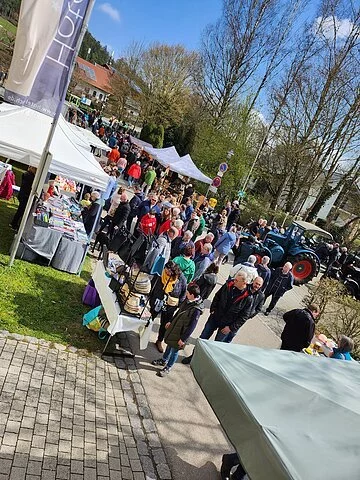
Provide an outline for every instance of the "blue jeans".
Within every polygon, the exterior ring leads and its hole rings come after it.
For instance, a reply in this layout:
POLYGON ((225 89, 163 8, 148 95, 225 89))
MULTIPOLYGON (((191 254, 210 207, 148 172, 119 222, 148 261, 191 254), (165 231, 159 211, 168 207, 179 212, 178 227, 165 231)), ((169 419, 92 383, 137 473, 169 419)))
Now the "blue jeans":
POLYGON ((166 366, 166 368, 171 369, 174 364, 176 363, 179 353, 179 351, 173 347, 167 346, 162 359, 167 363, 166 366))
POLYGON ((128 179, 128 183, 129 187, 132 187, 133 183, 135 179, 131 176, 129 176, 128 179))
POLYGON ((227 343, 231 343, 236 334, 236 333, 231 332, 226 335, 224 340, 223 341, 227 343))
POLYGON ((215 341, 225 342, 228 335, 231 335, 229 334, 225 334, 221 333, 221 329, 219 327, 214 315, 210 315, 208 319, 200 336, 200 338, 205 339, 210 339, 214 332, 217 330, 217 333, 215 337, 215 341))

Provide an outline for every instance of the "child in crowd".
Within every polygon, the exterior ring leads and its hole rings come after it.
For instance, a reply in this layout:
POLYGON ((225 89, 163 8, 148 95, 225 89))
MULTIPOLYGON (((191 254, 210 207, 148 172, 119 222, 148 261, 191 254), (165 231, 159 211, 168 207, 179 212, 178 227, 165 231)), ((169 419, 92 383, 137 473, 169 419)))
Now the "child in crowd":
POLYGON ((90 193, 85 193, 84 197, 83 198, 80 202, 80 205, 84 208, 88 208, 91 204, 90 197, 90 193))
POLYGON ((184 348, 187 341, 196 327, 199 318, 204 309, 203 301, 200 296, 200 289, 195 283, 188 286, 186 293, 186 300, 181 304, 179 309, 171 321, 165 325, 166 331, 164 338, 167 347, 162 358, 152 362, 152 365, 165 367, 157 373, 158 376, 163 377, 168 374, 169 374, 178 357, 179 350, 184 348))

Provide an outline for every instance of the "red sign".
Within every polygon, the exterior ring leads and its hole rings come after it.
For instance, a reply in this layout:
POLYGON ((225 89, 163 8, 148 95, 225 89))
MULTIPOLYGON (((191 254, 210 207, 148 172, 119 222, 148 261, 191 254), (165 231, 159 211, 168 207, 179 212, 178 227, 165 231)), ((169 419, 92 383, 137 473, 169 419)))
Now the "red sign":
POLYGON ((221 178, 218 176, 217 176, 213 179, 212 183, 212 187, 213 186, 217 188, 219 188, 221 184, 221 178))

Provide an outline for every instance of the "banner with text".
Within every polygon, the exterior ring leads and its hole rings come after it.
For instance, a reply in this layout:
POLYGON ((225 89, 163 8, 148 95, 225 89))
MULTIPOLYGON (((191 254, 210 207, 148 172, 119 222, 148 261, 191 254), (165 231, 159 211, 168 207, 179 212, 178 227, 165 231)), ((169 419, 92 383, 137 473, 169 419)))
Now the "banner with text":
POLYGON ((10 103, 27 107, 53 117, 60 111, 60 107, 65 97, 72 65, 85 16, 92 0, 22 0, 13 56, 5 86, 5 100, 10 103))

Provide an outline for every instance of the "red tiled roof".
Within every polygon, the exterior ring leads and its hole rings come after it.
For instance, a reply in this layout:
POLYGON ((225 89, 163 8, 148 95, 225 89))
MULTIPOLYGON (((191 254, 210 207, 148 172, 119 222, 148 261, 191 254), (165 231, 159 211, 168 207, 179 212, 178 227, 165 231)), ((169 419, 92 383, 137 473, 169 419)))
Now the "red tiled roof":
POLYGON ((91 85, 107 93, 111 93, 112 91, 110 81, 111 76, 111 72, 108 68, 95 64, 93 64, 80 57, 77 57, 76 62, 79 68, 84 80, 91 85))

